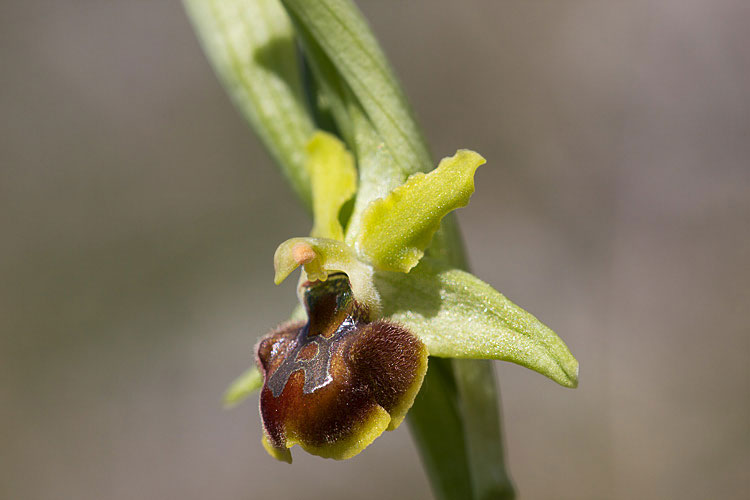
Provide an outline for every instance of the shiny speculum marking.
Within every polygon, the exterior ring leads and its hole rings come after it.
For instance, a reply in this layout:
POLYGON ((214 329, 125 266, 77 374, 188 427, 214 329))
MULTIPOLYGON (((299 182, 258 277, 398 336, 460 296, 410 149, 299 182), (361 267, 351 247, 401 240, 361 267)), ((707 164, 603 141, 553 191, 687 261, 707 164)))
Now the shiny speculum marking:
POLYGON ((308 394, 330 383, 333 379, 330 373, 331 355, 331 348, 333 344, 355 329, 355 321, 347 319, 336 331, 331 337, 327 338, 320 335, 309 336, 309 324, 300 331, 295 348, 291 350, 289 356, 278 368, 273 374, 267 384, 274 397, 280 396, 286 386, 290 376, 298 370, 302 370, 304 376, 303 393, 308 394), (305 357, 300 355, 302 350, 312 344, 317 347, 317 352, 313 357, 305 359, 305 357))
POLYGON ((348 335, 354 332, 364 316, 354 302, 346 277, 339 278, 333 277, 327 281, 308 288, 305 292, 304 298, 310 320, 299 332, 294 346, 268 380, 267 385, 276 399, 282 394, 292 374, 301 370, 304 376, 303 393, 309 394, 330 383, 334 379, 330 371, 333 346, 348 335), (315 355, 309 355, 314 348, 315 355))

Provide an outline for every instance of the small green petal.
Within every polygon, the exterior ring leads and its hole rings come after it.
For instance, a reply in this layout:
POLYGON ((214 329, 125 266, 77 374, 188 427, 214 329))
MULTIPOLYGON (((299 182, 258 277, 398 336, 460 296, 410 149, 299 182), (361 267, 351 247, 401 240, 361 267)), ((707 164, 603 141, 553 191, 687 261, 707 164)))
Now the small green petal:
POLYGON ((442 269, 425 260, 409 274, 376 272, 376 283, 381 294, 383 314, 404 325, 418 335, 428 348, 430 355, 442 357, 494 359, 513 362, 539 372, 564 386, 574 388, 578 383, 578 363, 562 340, 531 314, 520 308, 490 286, 469 273, 454 269, 442 269))
POLYGON ((256 367, 251 367, 232 382, 224 394, 224 404, 225 408, 232 408, 244 400, 263 385, 263 379, 260 373, 256 367))
POLYGON ((274 255, 275 283, 279 284, 300 265, 304 265, 303 281, 325 281, 331 273, 342 272, 348 276, 355 299, 362 304, 367 306, 373 317, 378 315, 380 308, 380 300, 379 295, 372 282, 373 268, 360 261, 349 246, 340 241, 323 238, 300 238, 288 239, 278 247, 274 255))
POLYGON ((365 115, 356 105, 349 105, 349 112, 354 138, 354 151, 356 155, 359 180, 357 193, 352 214, 347 226, 345 240, 349 245, 354 245, 357 237, 361 231, 362 217, 370 203, 379 198, 385 198, 393 190, 404 183, 408 175, 399 168, 391 152, 365 115))
POLYGON ((474 172, 486 161, 479 154, 468 150, 460 150, 452 157, 443 159, 435 170, 427 174, 419 173, 410 176, 405 183, 394 190, 386 198, 373 201, 365 210, 362 220, 362 228, 355 246, 358 252, 377 268, 390 271, 408 272, 418 263, 439 227, 441 219, 450 212, 467 204, 474 189, 474 172))
POLYGON ((343 241, 343 230, 339 221, 339 213, 342 206, 356 193, 357 183, 357 173, 352 155, 346 149, 343 143, 334 136, 325 132, 317 131, 307 145, 307 155, 306 167, 312 183, 314 226, 310 236, 318 238, 328 238, 343 241))

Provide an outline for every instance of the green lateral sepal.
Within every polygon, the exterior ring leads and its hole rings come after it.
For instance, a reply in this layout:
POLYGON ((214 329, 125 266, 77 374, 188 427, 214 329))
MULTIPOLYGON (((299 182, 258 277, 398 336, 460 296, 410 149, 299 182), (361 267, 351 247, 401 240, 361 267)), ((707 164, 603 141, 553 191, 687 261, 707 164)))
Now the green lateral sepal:
POLYGON ((425 260, 408 274, 382 272, 376 273, 375 280, 382 297, 383 314, 408 327, 423 340, 431 356, 460 358, 493 359, 513 362, 531 369, 566 387, 573 388, 578 385, 578 363, 562 340, 552 331, 531 314, 516 305, 489 285, 469 273, 455 269, 440 268, 425 260))

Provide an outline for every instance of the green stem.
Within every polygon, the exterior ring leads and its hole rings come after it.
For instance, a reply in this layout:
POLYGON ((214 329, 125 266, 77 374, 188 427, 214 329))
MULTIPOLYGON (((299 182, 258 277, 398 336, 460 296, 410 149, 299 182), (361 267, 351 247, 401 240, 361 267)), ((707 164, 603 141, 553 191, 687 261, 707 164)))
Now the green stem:
POLYGON ((471 475, 474 498, 486 500, 493 499, 514 499, 514 489, 505 467, 499 401, 499 392, 495 379, 491 361, 455 359, 452 360, 464 425, 467 454, 471 475))
MULTIPOLYGON (((438 410, 436 399, 441 395, 446 399, 451 399, 459 414, 459 421, 453 424, 452 428, 461 430, 464 453, 460 455, 465 458, 469 472, 470 482, 463 496, 445 496, 441 498, 471 498, 481 500, 512 500, 516 494, 506 468, 502 435, 502 416, 500 410, 500 396, 491 361, 483 360, 457 359, 449 360, 431 357, 425 384, 435 365, 443 375, 432 382, 452 388, 453 394, 447 389, 440 391, 433 389, 430 398, 417 399, 409 414, 431 414, 438 410), (442 366, 450 363, 450 370, 442 366)), ((433 242, 433 257, 441 255, 454 266, 467 271, 469 267, 459 229, 455 217, 446 217, 438 234, 442 241, 433 242)), ((423 456, 442 452, 423 447, 419 439, 415 438, 423 456)), ((437 497, 439 488, 435 479, 431 479, 437 497)), ((416 427, 429 424, 419 420, 416 427)), ((446 493, 453 493, 450 488, 446 493)), ((429 460, 423 458, 427 465, 429 460)))
POLYGON ((472 478, 467 455, 467 446, 457 388, 452 363, 449 359, 430 357, 429 368, 419 393, 407 416, 408 423, 436 498, 440 500, 461 500, 473 498, 472 478))

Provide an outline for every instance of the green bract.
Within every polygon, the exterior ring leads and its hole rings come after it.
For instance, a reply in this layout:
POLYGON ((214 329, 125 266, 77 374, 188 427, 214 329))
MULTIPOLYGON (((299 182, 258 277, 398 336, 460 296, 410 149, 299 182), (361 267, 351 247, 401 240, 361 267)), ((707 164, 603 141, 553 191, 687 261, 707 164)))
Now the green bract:
POLYGON ((375 277, 376 285, 381 292, 383 314, 417 332, 432 356, 444 357, 494 359, 513 362, 536 371, 567 387, 576 387, 578 382, 578 363, 560 338, 531 314, 516 305, 486 283, 469 273, 456 269, 446 268, 425 260, 407 275, 396 273, 377 273, 375 277))

